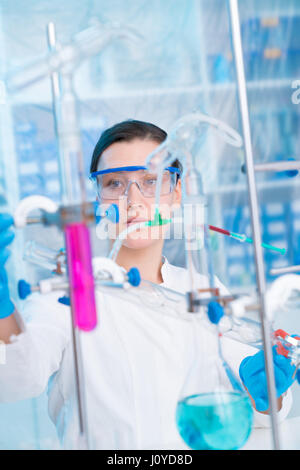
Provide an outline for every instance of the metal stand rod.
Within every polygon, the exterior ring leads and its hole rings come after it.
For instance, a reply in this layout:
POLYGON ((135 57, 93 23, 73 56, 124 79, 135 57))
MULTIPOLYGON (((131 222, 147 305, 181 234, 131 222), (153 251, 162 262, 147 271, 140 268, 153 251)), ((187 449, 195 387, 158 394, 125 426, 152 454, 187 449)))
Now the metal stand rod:
MULTIPOLYGON (((73 353, 75 380, 75 390, 77 402, 79 427, 79 444, 82 449, 89 449, 88 427, 84 388, 84 374, 81 349, 80 334, 74 323, 73 312, 73 308, 71 304, 72 318, 71 322, 72 328, 72 337, 73 353)), ((51 78, 53 105, 55 124, 55 128, 59 142, 59 159, 61 182, 62 198, 63 202, 70 202, 72 195, 71 188, 69 184, 67 175, 71 172, 67 170, 69 161, 65 162, 64 157, 66 158, 62 150, 60 135, 61 121, 61 117, 59 114, 58 105, 60 97, 60 77, 57 71, 51 74, 51 78)), ((52 51, 56 49, 56 37, 55 26, 53 23, 49 23, 47 27, 47 36, 49 49, 52 51)))
POLYGON ((77 404, 78 418, 79 432, 79 436, 80 450, 89 450, 90 448, 88 430, 86 403, 84 386, 83 367, 80 336, 80 331, 74 326, 72 320, 72 333, 73 345, 74 365, 75 373, 74 375, 77 404))
MULTIPOLYGON (((61 117, 59 111, 59 104, 61 96, 60 80, 60 76, 58 72, 53 72, 50 76, 51 82, 52 98, 54 115, 54 119, 55 131, 58 138, 59 136, 60 129, 61 123, 61 117)), ((63 204, 67 204, 70 200, 69 196, 68 181, 69 176, 66 172, 66 164, 65 166, 63 151, 60 139, 58 139, 58 147, 59 145, 58 158, 60 179, 61 191, 61 197, 63 204)), ((47 35, 49 50, 52 52, 56 50, 57 46, 56 35, 56 31, 55 26, 53 22, 49 22, 47 26, 47 35)))
POLYGON ((265 295, 266 287, 264 268, 263 255, 261 245, 260 224, 258 206, 253 159, 251 136, 250 124, 244 67, 238 5, 238 0, 229 0, 229 13, 232 33, 232 37, 236 68, 239 100, 244 141, 249 197, 252 228, 253 233, 258 295, 260 307, 260 314, 267 381, 268 389, 269 409, 271 420, 274 449, 278 450, 280 448, 278 431, 277 410, 277 401, 272 349, 271 334, 272 329, 269 320, 266 315, 265 295))
POLYGON ((279 268, 274 268, 269 271, 270 275, 278 275, 288 273, 300 273, 300 265, 293 265, 295 266, 291 266, 279 268))
POLYGON ((268 172, 266 171, 275 172, 292 171, 299 170, 300 168, 300 161, 279 161, 277 162, 268 162, 259 164, 255 164, 254 167, 255 172, 268 172))

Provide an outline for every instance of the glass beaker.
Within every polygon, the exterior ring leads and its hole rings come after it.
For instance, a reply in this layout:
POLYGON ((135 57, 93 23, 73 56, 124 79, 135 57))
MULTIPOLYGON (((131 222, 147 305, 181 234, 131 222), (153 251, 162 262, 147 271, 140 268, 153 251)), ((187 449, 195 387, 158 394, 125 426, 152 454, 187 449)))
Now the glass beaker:
POLYGON ((216 324, 215 333, 205 329, 195 321, 195 332, 197 336, 195 347, 195 358, 182 389, 176 410, 176 424, 180 435, 187 445, 194 450, 234 450, 243 446, 247 440, 251 432, 253 421, 253 408, 249 397, 241 383, 223 356, 222 347, 222 337, 216 324), (202 344, 202 351, 198 350, 200 340, 202 344))

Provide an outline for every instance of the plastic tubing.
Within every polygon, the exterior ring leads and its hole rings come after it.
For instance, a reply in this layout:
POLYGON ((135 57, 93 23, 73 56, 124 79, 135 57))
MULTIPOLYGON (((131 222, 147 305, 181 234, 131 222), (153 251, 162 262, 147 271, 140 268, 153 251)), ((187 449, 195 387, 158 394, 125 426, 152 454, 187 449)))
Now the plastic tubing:
POLYGON ((122 231, 119 235, 115 241, 111 250, 108 256, 108 257, 114 261, 115 261, 119 251, 121 247, 124 240, 125 238, 126 240, 127 235, 139 229, 144 228, 149 226, 149 222, 148 221, 140 223, 134 224, 127 228, 122 231))
POLYGON ((141 223, 134 224, 127 228, 122 231, 119 235, 115 241, 111 250, 108 257, 113 260, 115 261, 119 251, 122 245, 123 241, 127 236, 129 234, 137 230, 147 227, 156 226, 160 226, 171 222, 171 219, 164 219, 160 216, 159 212, 155 212, 154 218, 153 220, 149 220, 141 223))

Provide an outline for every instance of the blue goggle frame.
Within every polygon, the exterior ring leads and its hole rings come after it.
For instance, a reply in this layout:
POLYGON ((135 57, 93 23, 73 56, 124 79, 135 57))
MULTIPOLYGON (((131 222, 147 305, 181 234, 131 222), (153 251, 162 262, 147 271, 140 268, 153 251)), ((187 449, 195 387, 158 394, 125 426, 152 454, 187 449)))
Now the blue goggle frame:
MULTIPOLYGON (((95 180, 96 177, 103 174, 115 172, 124 171, 134 171, 143 170, 147 170, 149 169, 145 166, 124 166, 126 167, 122 167, 112 168, 104 170, 93 172, 90 175, 90 179, 95 180)), ((174 167, 166 167, 165 170, 167 170, 171 172, 172 173, 176 173, 180 178, 180 171, 178 168, 174 167)))

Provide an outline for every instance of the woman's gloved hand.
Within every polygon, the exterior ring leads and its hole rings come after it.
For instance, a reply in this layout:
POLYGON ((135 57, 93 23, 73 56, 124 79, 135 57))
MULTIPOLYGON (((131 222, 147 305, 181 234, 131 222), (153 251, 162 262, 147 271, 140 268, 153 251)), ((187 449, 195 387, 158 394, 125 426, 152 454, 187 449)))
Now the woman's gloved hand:
MULTIPOLYGON (((261 349, 256 355, 246 357, 240 364, 239 373, 241 379, 248 392, 254 401, 257 411, 261 412, 265 411, 269 408, 267 386, 267 382, 264 359, 264 353, 261 349)), ((294 380, 294 374, 296 367, 292 365, 290 359, 276 352, 276 346, 273 346, 273 354, 274 370, 277 398, 278 398, 291 386, 294 380)))
POLYGON ((6 318, 14 312, 15 307, 11 300, 10 300, 8 284, 7 274, 4 266, 10 254, 10 252, 6 247, 13 241, 14 237, 14 233, 10 228, 14 222, 13 217, 9 214, 4 213, 0 213, 0 319, 6 318))

